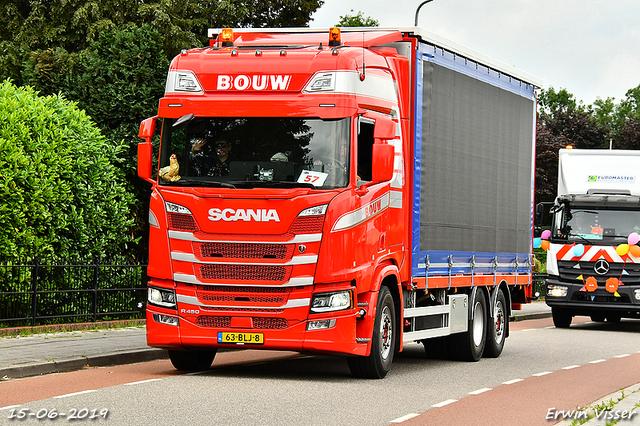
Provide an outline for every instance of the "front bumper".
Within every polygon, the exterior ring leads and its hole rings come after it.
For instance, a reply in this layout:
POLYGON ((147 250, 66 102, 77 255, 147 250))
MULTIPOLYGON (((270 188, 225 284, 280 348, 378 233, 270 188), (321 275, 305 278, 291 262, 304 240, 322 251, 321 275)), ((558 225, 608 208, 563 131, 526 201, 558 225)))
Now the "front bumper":
POLYGON ((640 300, 636 300, 636 291, 640 286, 623 285, 619 286, 617 291, 618 296, 607 291, 603 285, 599 285, 598 289, 593 292, 586 291, 582 282, 576 283, 562 281, 556 276, 549 276, 545 283, 545 300, 548 306, 566 309, 574 315, 584 315, 589 316, 593 314, 599 314, 606 315, 608 314, 619 315, 623 317, 636 317, 640 318, 640 300), (561 297, 549 295, 549 286, 563 286, 567 288, 567 292, 566 296, 561 297))
POLYGON ((312 330, 307 330, 308 320, 298 321, 284 328, 275 330, 256 327, 251 317, 245 316, 233 316, 228 326, 219 327, 214 324, 207 324, 203 327, 203 322, 198 320, 197 315, 184 315, 178 317, 178 326, 157 322, 157 314, 167 315, 166 311, 149 306, 147 310, 147 342, 149 346, 167 349, 198 348, 234 348, 276 350, 284 350, 333 354, 356 355, 366 355, 368 341, 358 342, 356 338, 356 332, 357 312, 342 313, 338 315, 321 317, 315 317, 310 321, 317 321, 325 319, 336 321, 331 328, 312 330), (262 333, 264 344, 253 344, 241 343, 231 344, 218 342, 218 334, 223 332, 236 333, 262 333))

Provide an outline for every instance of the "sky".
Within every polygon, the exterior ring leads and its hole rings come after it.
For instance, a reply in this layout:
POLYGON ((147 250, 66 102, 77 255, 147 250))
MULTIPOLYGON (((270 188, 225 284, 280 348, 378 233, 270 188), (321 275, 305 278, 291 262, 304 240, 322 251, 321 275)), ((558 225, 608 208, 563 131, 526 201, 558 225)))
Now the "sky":
MULTIPOLYGON (((640 85, 640 0, 433 0, 420 8, 418 26, 541 79, 543 88, 565 89, 586 106, 598 99, 614 98, 615 104, 624 99, 627 91, 640 85)), ((423 0, 324 0, 324 4, 312 16, 311 27, 329 27, 338 23, 340 16, 353 15, 361 11, 363 15, 379 21, 381 27, 414 27, 416 9, 423 0)))

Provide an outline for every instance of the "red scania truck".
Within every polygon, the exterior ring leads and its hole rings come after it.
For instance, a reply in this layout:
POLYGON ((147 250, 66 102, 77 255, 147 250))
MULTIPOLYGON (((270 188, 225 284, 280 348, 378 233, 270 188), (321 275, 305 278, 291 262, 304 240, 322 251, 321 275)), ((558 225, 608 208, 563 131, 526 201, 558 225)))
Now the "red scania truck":
POLYGON ((530 300, 533 220, 533 173, 537 79, 418 28, 296 29, 210 29, 210 46, 184 51, 173 59, 157 115, 141 123, 138 156, 138 175, 150 182, 147 341, 150 346, 167 349, 173 365, 180 370, 208 369, 220 347, 285 350, 346 356, 353 376, 382 379, 389 370, 395 353, 407 342, 422 342, 427 350, 445 344, 452 359, 472 360, 500 355, 509 330, 510 309, 530 300), (152 139, 158 123, 161 127, 158 169, 153 171, 152 139))

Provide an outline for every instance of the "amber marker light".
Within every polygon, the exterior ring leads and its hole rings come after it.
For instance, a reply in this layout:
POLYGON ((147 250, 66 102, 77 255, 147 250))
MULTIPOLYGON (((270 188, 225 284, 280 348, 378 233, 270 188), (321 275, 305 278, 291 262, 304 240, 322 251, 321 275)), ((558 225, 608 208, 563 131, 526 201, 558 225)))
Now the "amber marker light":
POLYGON ((233 42, 234 37, 232 28, 223 28, 220 34, 220 40, 223 48, 224 47, 233 47, 234 43, 233 42))
POLYGON ((341 44, 341 31, 339 28, 335 27, 331 27, 330 29, 329 40, 329 46, 340 46, 341 44))

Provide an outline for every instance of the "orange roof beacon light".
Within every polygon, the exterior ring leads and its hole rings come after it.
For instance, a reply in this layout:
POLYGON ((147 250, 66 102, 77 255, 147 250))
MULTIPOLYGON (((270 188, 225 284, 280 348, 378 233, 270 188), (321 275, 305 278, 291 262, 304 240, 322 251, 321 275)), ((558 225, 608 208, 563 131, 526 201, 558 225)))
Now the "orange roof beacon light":
POLYGON ((571 145, 568 145, 567 144, 566 149, 572 149, 575 148, 571 145))
POLYGON ((340 28, 336 27, 332 27, 330 28, 329 41, 329 46, 340 46, 341 44, 341 32, 340 28))
POLYGON ((221 47, 233 47, 234 45, 233 41, 234 39, 233 30, 230 28, 223 28, 220 34, 221 47))

